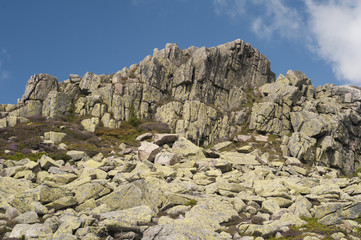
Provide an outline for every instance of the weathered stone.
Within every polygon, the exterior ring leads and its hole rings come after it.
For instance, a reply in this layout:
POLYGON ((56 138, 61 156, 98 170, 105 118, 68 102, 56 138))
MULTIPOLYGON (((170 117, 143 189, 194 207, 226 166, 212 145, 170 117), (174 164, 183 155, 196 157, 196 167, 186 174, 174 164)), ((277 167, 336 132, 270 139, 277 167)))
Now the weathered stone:
POLYGON ((220 150, 229 146, 233 143, 229 141, 225 141, 227 142, 222 142, 215 145, 210 148, 215 151, 220 151, 220 150))
POLYGON ((33 76, 28 80, 25 91, 20 101, 22 103, 24 103, 29 100, 39 100, 44 101, 50 91, 57 91, 58 89, 58 82, 57 78, 48 74, 39 74, 33 76))
POLYGON ((126 209, 143 205, 147 205, 154 211, 156 211, 157 207, 161 204, 162 200, 159 190, 150 190, 148 186, 142 181, 137 181, 130 183, 126 184, 116 189, 111 193, 101 198, 96 201, 97 205, 104 204, 109 208, 109 211, 126 209))
POLYGON ((221 155, 221 159, 223 159, 233 164, 233 166, 237 166, 254 165, 260 165, 260 164, 256 159, 254 155, 247 154, 235 152, 223 152, 221 155))
POLYGON ((83 184, 77 187, 73 190, 75 193, 75 197, 77 201, 78 205, 83 203, 88 199, 97 199, 111 192, 110 188, 109 188, 102 182, 98 182, 94 181, 92 182, 83 184))
POLYGON ((139 135, 136 139, 137 141, 141 141, 152 138, 153 134, 151 133, 146 133, 139 135))
POLYGON ((72 83, 76 83, 81 81, 81 77, 77 74, 69 74, 69 79, 72 83))
POLYGON ((277 201, 273 199, 267 199, 266 201, 262 202, 262 210, 263 212, 272 214, 280 210, 280 206, 279 206, 277 201))
POLYGON ((144 141, 140 143, 142 144, 141 145, 138 149, 138 156, 141 161, 154 161, 154 160, 156 156, 161 150, 159 146, 155 144, 144 141))
POLYGON ((174 142, 178 140, 178 134, 155 134, 153 138, 154 143, 160 146, 166 144, 174 143, 174 142))
POLYGON ((249 141, 252 137, 253 136, 247 135, 238 135, 234 137, 233 141, 240 142, 245 142, 249 141))
POLYGON ((181 137, 174 143, 172 148, 173 152, 177 153, 181 156, 185 158, 193 158, 198 159, 205 158, 205 156, 201 148, 197 146, 185 138, 181 137))
POLYGON ((95 132, 95 130, 99 123, 99 118, 97 117, 92 117, 94 118, 86 119, 82 120, 81 123, 81 124, 85 130, 91 132, 95 132))
POLYGON ((164 165, 173 165, 177 163, 181 160, 180 156, 176 153, 164 152, 165 151, 158 153, 155 157, 154 163, 158 163, 164 165))
POLYGON ((32 211, 28 212, 27 212, 20 215, 14 219, 17 223, 22 224, 26 224, 39 223, 40 221, 36 212, 32 211))
POLYGON ((57 144, 61 143, 64 138, 66 135, 65 133, 57 132, 49 131, 51 132, 45 132, 44 134, 45 138, 52 141, 56 144, 57 144))
POLYGON ((45 155, 43 155, 39 161, 40 165, 42 169, 48 170, 51 166, 60 167, 60 164, 59 164, 49 157, 45 155))
POLYGON ((72 196, 64 196, 66 197, 61 197, 61 198, 54 201, 46 205, 47 208, 52 209, 52 208, 56 210, 62 209, 70 207, 75 206, 77 203, 76 199, 72 196))
POLYGON ((301 161, 299 159, 292 157, 286 157, 286 161, 285 163, 289 165, 301 165, 301 161))
POLYGON ((42 109, 42 115, 51 118, 62 116, 64 116, 66 113, 70 111, 71 104, 71 100, 69 96, 65 93, 54 91, 50 91, 44 101, 42 109))
POLYGON ((99 76, 95 74, 88 72, 87 72, 83 77, 79 84, 80 90, 87 92, 92 92, 97 89, 99 85, 101 80, 99 76))
POLYGON ((9 236, 9 238, 14 238, 21 239, 24 235, 25 239, 51 239, 53 234, 51 229, 49 226, 42 224, 38 223, 36 224, 17 224, 12 230, 9 236))
POLYGON ((72 160, 76 161, 81 159, 85 156, 86 156, 85 152, 81 151, 80 151, 73 150, 69 151, 65 154, 71 157, 72 159, 72 160))
POLYGON ((243 146, 237 149, 237 152, 242 153, 249 153, 253 151, 255 149, 251 146, 245 145, 247 146, 243 146))
POLYGON ((129 231, 129 230, 138 231, 140 226, 149 225, 152 219, 155 215, 155 212, 148 206, 141 205, 136 207, 118 211, 114 211, 100 214, 100 219, 102 220, 101 224, 105 226, 108 231, 116 232, 129 231))

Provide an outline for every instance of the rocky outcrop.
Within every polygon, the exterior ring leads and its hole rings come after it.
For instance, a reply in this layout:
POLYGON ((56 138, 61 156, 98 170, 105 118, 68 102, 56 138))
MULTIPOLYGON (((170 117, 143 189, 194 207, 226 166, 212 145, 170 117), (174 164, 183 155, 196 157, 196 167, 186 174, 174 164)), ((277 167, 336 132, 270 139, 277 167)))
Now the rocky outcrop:
POLYGON ((274 75, 270 69, 270 61, 251 45, 238 40, 215 47, 209 48, 201 48, 191 47, 182 51, 176 44, 167 44, 164 50, 154 50, 153 56, 147 56, 143 61, 110 75, 99 75, 89 72, 84 75, 82 79, 76 74, 70 74, 69 80, 59 83, 55 77, 45 74, 34 75, 28 82, 25 92, 14 111, 9 115, 27 117, 41 115, 48 117, 63 116, 67 114, 75 114, 81 116, 89 116, 88 122, 84 121, 84 126, 93 131, 98 124, 108 127, 117 127, 121 122, 135 116, 144 120, 154 119, 161 122, 167 123, 173 132, 189 139, 198 144, 208 144, 220 139, 225 139, 231 136, 246 120, 246 113, 248 109, 242 105, 247 101, 246 92, 250 89, 259 87, 274 80, 274 75))
POLYGON ((359 124, 361 120, 361 89, 353 86, 338 86, 329 84, 315 88, 311 85, 311 81, 301 72, 288 71, 286 76, 280 75, 275 83, 267 84, 260 88, 260 92, 264 96, 260 101, 252 107, 252 112, 250 122, 250 128, 261 132, 277 134, 283 136, 283 155, 296 157, 306 163, 313 165, 329 166, 341 169, 346 174, 351 174, 357 169, 361 167, 361 149, 360 140, 361 134, 359 124))
POLYGON ((69 115, 82 117, 81 124, 85 130, 93 132, 100 126, 112 128, 119 127, 122 121, 131 120, 158 121, 168 125, 172 133, 185 138, 198 145, 209 145, 221 140, 227 140, 249 129, 264 134, 273 134, 279 136, 284 136, 282 145, 283 155, 295 157, 307 164, 336 167, 348 175, 361 167, 361 132, 359 126, 361 119, 361 90, 353 86, 339 86, 328 84, 314 88, 305 74, 298 71, 288 71, 286 76, 280 75, 275 83, 270 67, 270 62, 257 50, 239 39, 216 47, 206 48, 191 47, 182 51, 176 44, 167 44, 164 50, 155 49, 152 56, 148 56, 139 63, 109 75, 99 75, 88 72, 82 77, 71 73, 68 80, 59 83, 55 77, 47 74, 34 75, 29 79, 23 96, 16 105, 0 105, 0 127, 14 126, 19 122, 25 122, 26 118, 40 115, 50 118, 69 115))

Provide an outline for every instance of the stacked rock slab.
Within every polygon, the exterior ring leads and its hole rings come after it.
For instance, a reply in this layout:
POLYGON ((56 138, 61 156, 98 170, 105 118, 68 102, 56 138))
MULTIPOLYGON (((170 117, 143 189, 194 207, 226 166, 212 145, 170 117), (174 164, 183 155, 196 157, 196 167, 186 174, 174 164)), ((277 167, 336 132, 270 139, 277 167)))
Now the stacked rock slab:
POLYGON ((361 89, 353 86, 336 86, 331 84, 327 84, 323 86, 313 87, 310 80, 303 73, 296 71, 288 71, 286 76, 280 75, 275 83, 267 84, 261 87, 260 90, 263 95, 261 101, 253 106, 251 115, 250 128, 263 132, 271 133, 284 136, 283 141, 283 149, 284 155, 289 156, 296 157, 304 162, 314 165, 330 166, 340 169, 346 174, 351 174, 357 169, 361 167, 361 146, 360 141, 361 133, 359 125, 361 121, 361 89))
POLYGON ((246 91, 274 81, 275 76, 270 69, 270 62, 256 49, 240 40, 236 40, 216 47, 208 48, 201 48, 191 47, 182 51, 176 44, 167 44, 165 49, 159 51, 155 48, 153 56, 148 56, 141 62, 110 75, 99 75, 89 72, 84 75, 82 79, 76 74, 71 74, 69 80, 59 83, 55 77, 47 74, 34 75, 28 82, 25 92, 18 104, 17 109, 9 115, 27 117, 41 115, 48 117, 55 117, 67 114, 76 114, 82 116, 89 116, 92 122, 96 122, 106 127, 118 127, 121 121, 126 120, 135 115, 141 119, 154 120, 167 123, 173 131, 189 139, 198 144, 209 144, 218 139, 225 139, 231 136, 237 130, 237 126, 245 122, 248 109, 242 106, 246 101, 246 91))

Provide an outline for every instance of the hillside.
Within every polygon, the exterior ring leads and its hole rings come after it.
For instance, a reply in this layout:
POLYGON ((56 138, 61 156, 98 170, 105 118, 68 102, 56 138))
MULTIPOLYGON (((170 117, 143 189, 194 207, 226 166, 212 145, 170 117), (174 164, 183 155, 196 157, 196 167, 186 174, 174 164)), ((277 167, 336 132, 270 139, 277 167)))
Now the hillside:
POLYGON ((237 40, 216 47, 179 49, 176 44, 167 44, 163 50, 155 49, 153 55, 145 57, 143 61, 109 75, 99 75, 88 72, 82 77, 72 73, 67 80, 59 82, 57 78, 48 74, 36 74, 29 79, 22 97, 16 105, 0 105, 0 237, 7 239, 223 239, 361 239, 361 127, 361 89, 353 86, 326 85, 315 87, 304 73, 291 70, 275 79, 269 60, 249 44, 237 40))

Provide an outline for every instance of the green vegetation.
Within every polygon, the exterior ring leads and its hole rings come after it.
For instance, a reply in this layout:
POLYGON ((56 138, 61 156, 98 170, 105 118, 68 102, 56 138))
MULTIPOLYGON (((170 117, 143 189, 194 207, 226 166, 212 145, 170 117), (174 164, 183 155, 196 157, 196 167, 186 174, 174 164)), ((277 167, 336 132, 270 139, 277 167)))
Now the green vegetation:
POLYGON ((322 236, 324 240, 330 240, 334 239, 331 236, 331 235, 338 232, 343 232, 347 237, 347 233, 341 229, 338 228, 333 226, 327 226, 322 224, 318 222, 318 219, 314 218, 302 218, 303 220, 307 222, 308 223, 304 225, 299 228, 298 228, 294 226, 290 226, 290 228, 287 232, 283 233, 281 238, 277 238, 274 236, 272 236, 266 239, 272 240, 276 239, 281 240, 294 240, 303 239, 306 235, 307 237, 307 233, 315 233, 322 236))
POLYGON ((47 119, 41 116, 36 116, 29 118, 29 122, 25 123, 20 123, 13 127, 8 127, 0 129, 0 158, 11 160, 21 160, 25 158, 35 161, 45 154, 56 160, 61 159, 65 161, 71 159, 66 154, 66 150, 60 150, 54 145, 44 144, 43 139, 44 133, 50 131, 67 133, 63 141, 68 147, 68 149, 83 151, 89 156, 92 157, 100 152, 107 156, 113 151, 118 152, 120 143, 127 143, 127 145, 138 146, 139 142, 135 141, 136 137, 145 132, 162 133, 169 133, 170 130, 167 124, 155 122, 141 122, 137 116, 133 106, 131 109, 131 118, 127 121, 123 121, 119 128, 112 128, 98 127, 94 133, 88 132, 84 130, 80 123, 86 116, 78 117, 74 115, 70 115, 51 119, 47 119))
POLYGON ((319 223, 317 218, 301 218, 306 221, 307 221, 307 224, 301 227, 306 229, 306 231, 312 232, 323 235, 326 237, 330 237, 331 234, 341 231, 341 230, 334 227, 324 225, 319 223))
POLYGON ((141 124, 141 121, 137 115, 134 105, 131 105, 130 109, 129 107, 130 115, 130 116, 128 120, 128 123, 134 127, 136 127, 141 124))
POLYGON ((360 172, 361 174, 361 168, 358 168, 354 173, 352 176, 355 177, 357 177, 360 172))
POLYGON ((191 206, 192 207, 196 205, 197 203, 197 201, 193 199, 192 199, 187 202, 183 204, 186 206, 191 206))
POLYGON ((103 127, 98 127, 95 132, 96 136, 100 138, 103 143, 103 145, 105 145, 109 147, 114 144, 118 145, 121 143, 126 143, 130 145, 136 146, 138 142, 134 139, 138 136, 143 133, 142 131, 138 131, 133 125, 128 122, 122 122, 122 123, 119 128, 112 129, 103 127))
POLYGON ((254 104, 259 102, 261 98, 261 97, 260 93, 255 93, 255 89, 252 89, 252 88, 245 91, 247 98, 247 102, 242 106, 252 108, 254 104))

